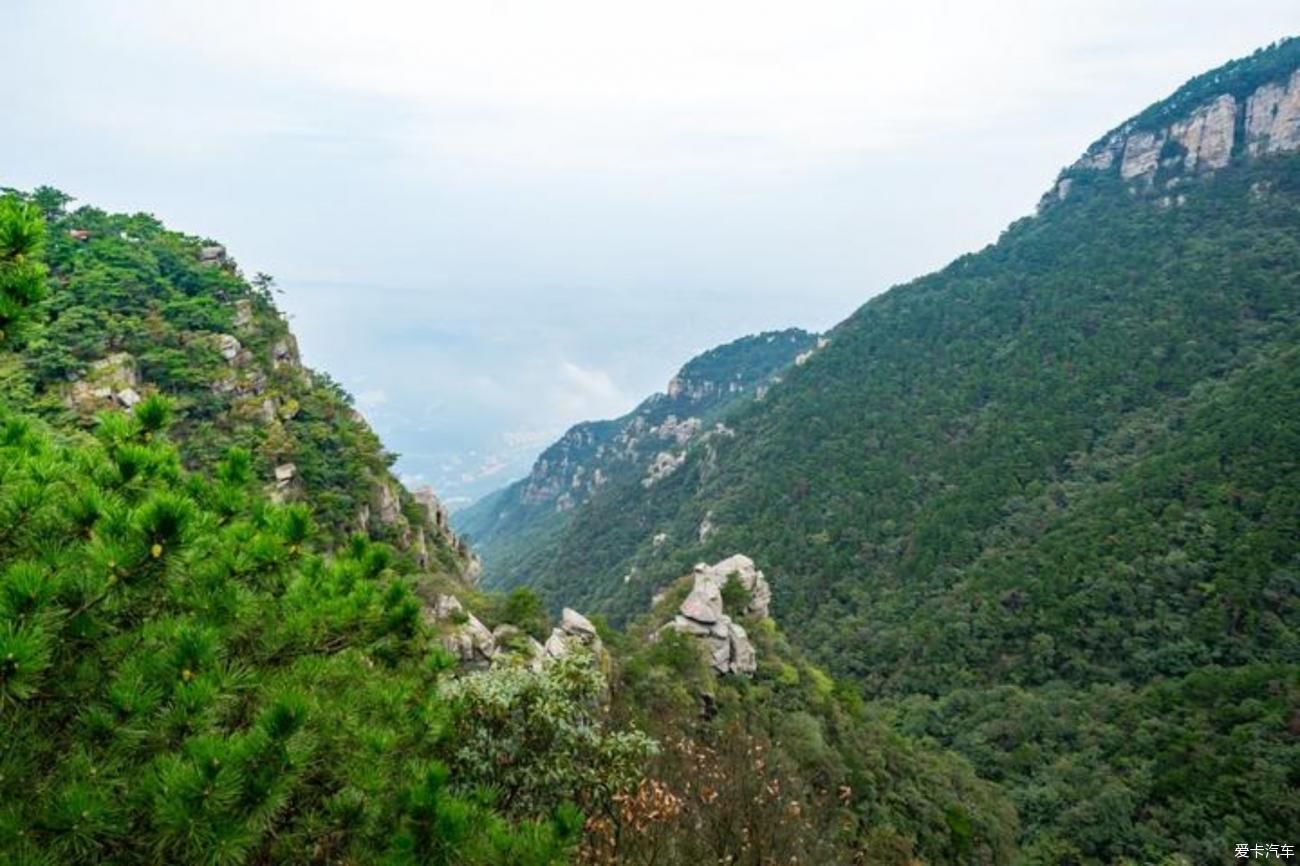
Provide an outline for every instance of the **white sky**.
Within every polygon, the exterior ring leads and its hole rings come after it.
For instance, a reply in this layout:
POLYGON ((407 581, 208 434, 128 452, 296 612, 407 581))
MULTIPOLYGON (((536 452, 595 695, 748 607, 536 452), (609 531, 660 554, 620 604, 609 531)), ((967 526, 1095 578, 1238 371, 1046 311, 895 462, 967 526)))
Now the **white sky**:
POLYGON ((262 269, 278 277, 307 359, 350 386, 411 477, 432 480, 448 498, 478 494, 524 471, 537 449, 575 421, 621 413, 658 387, 692 354, 750 331, 793 325, 828 328, 871 295, 991 241, 1010 220, 1027 213, 1058 170, 1101 134, 1198 73, 1300 29, 1300 3, 1290 2, 973 2, 604 2, 475 0, 459 2, 175 2, 171 0, 8 0, 0 17, 10 84, 0 138, 0 185, 52 184, 105 209, 152 211, 177 228, 221 239, 249 273, 262 269))

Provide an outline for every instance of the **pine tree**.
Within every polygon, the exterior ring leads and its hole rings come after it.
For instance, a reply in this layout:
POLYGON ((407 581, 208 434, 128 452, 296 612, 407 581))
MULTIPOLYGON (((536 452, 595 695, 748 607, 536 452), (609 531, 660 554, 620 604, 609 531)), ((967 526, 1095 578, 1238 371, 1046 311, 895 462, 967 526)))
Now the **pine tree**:
POLYGON ((45 224, 40 209, 12 194, 0 197, 0 346, 8 341, 12 329, 26 308, 44 296, 46 268, 39 258, 44 240, 45 224))

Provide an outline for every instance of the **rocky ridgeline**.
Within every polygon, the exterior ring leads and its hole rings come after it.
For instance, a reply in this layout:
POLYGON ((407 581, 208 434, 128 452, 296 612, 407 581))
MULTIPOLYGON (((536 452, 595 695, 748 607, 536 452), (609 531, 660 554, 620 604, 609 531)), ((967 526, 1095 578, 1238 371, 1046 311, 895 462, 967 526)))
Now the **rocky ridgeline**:
POLYGON ((769 615, 771 593, 768 583, 749 557, 737 554, 713 565, 699 564, 694 568, 692 589, 682 603, 676 616, 664 628, 684 633, 698 639, 707 653, 711 667, 719 674, 752 675, 756 668, 755 650, 744 628, 725 612, 723 588, 733 576, 744 589, 749 600, 740 614, 747 617, 763 618, 769 615))
POLYGON ((1114 172, 1138 188, 1173 187, 1187 177, 1226 167, 1237 154, 1252 157, 1300 149, 1300 69, 1283 81, 1263 83, 1243 98, 1223 92, 1197 105, 1180 118, 1156 128, 1144 128, 1132 120, 1092 146, 1081 159, 1065 171, 1046 201, 1066 199, 1077 177, 1087 172, 1114 172))
POLYGON ((522 664, 533 670, 538 670, 549 661, 569 656, 576 648, 581 648, 598 660, 603 659, 604 647, 593 624, 584 616, 569 608, 563 610, 560 624, 554 628, 544 644, 512 625, 504 624, 490 631, 477 617, 466 611, 455 595, 439 594, 424 609, 425 622, 441 627, 443 647, 455 656, 462 670, 470 671, 483 670, 499 663, 522 664))
POLYGON ((793 329, 747 337, 691 361, 671 379, 664 392, 651 395, 630 414, 611 421, 585 422, 574 426, 540 456, 520 488, 519 499, 526 506, 548 506, 561 513, 573 509, 587 500, 622 467, 629 466, 645 472, 642 485, 648 487, 674 470, 684 458, 684 446, 717 430, 710 421, 721 409, 745 397, 759 396, 801 352, 807 354, 823 343, 801 330, 793 329), (701 363, 701 358, 735 355, 734 363, 701 363))

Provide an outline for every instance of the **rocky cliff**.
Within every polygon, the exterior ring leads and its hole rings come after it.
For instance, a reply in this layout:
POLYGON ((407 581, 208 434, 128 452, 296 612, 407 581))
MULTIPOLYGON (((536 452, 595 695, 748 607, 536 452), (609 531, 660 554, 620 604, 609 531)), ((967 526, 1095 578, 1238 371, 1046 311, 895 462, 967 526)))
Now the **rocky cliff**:
MULTIPOLYGON (((1077 162, 1063 170, 1043 206, 1066 199, 1077 184, 1108 175, 1117 177, 1134 192, 1166 192, 1195 177, 1224 168, 1233 161, 1300 150, 1300 70, 1293 67, 1300 50, 1293 41, 1276 46, 1269 53, 1233 63, 1188 83, 1170 98, 1161 102, 1096 141, 1077 162)), ((1165 205, 1181 203, 1177 196, 1162 195, 1159 201, 1165 205)))

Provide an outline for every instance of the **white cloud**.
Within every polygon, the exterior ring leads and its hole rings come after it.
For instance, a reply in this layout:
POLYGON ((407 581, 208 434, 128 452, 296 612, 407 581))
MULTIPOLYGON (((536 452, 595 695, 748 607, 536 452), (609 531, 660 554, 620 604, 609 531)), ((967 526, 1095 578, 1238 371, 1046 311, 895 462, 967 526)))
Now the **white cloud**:
MULTIPOLYGON (((800 3, 741 0, 662 0, 653 4, 591 0, 553 0, 547 3, 370 1, 363 12, 353 0, 227 0, 219 5, 155 1, 108 4, 103 36, 188 67, 197 64, 249 81, 291 82, 387 103, 384 129, 417 170, 440 156, 516 173, 565 167, 633 174, 686 170, 763 171, 796 169, 839 154, 904 146, 920 136, 947 135, 1096 86, 1098 76, 1129 73, 1153 61, 1168 64, 1178 45, 1147 39, 1118 61, 1104 50, 1134 34, 1196 19, 1181 0, 1135 4, 1117 1, 959 3, 939 0, 899 3, 816 0, 800 3)), ((169 112, 170 146, 210 147, 208 131, 321 132, 275 110, 196 95, 186 112, 169 112)), ((1216 27, 1227 52, 1252 48, 1259 28, 1246 21, 1216 27), (1228 44, 1239 28, 1243 44, 1228 44)), ((98 108, 107 125, 133 123, 110 102, 98 108)), ((1170 69, 1170 81, 1195 70, 1170 69)))
POLYGON ((584 367, 566 359, 560 365, 561 380, 556 389, 555 399, 565 414, 578 419, 597 418, 627 410, 628 399, 614 382, 610 374, 601 369, 584 367))

